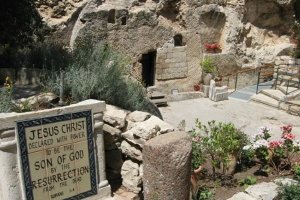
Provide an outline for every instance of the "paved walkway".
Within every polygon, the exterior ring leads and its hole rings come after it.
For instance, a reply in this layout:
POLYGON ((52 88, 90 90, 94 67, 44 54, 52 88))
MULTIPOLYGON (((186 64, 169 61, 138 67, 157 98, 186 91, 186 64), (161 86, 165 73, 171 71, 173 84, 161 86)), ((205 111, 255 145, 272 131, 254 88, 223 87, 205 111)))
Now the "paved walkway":
MULTIPOLYGON (((246 102, 249 101, 252 95, 256 94, 256 85, 252 85, 238 90, 230 94, 229 99, 234 99, 246 102)), ((273 81, 269 81, 269 82, 262 83, 260 87, 259 85, 258 92, 264 89, 270 89, 272 85, 273 81)))
POLYGON ((185 120, 186 126, 186 131, 191 130, 194 126, 196 118, 198 118, 205 123, 212 120, 227 122, 232 122, 239 128, 249 135, 256 133, 257 128, 263 126, 270 126, 273 130, 272 132, 278 137, 280 137, 280 126, 287 124, 292 124, 294 127, 294 132, 300 140, 300 118, 297 116, 290 115, 283 111, 272 108, 262 105, 250 102, 244 102, 233 99, 220 102, 214 102, 206 98, 200 98, 198 99, 193 99, 184 101, 170 102, 168 107, 161 107, 160 110, 165 121, 177 127, 182 120, 185 120))

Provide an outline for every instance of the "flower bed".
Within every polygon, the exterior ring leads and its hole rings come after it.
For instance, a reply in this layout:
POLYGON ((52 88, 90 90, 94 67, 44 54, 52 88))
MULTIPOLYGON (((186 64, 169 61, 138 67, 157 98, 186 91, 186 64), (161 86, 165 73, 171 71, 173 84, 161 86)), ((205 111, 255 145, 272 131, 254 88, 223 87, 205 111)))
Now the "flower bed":
POLYGON ((222 197, 221 199, 230 197, 237 192, 243 190, 247 186, 264 181, 268 182, 283 176, 293 177, 297 180, 300 180, 300 144, 292 130, 294 128, 290 125, 281 126, 281 138, 276 140, 272 139, 272 130, 266 126, 259 128, 257 133, 250 139, 241 131, 235 128, 233 124, 229 123, 218 123, 214 121, 208 122, 208 125, 204 125, 200 122, 196 120, 196 129, 192 130, 193 144, 193 156, 192 163, 194 171, 192 178, 194 197, 198 200, 200 195, 204 196, 208 193, 207 189, 214 192, 217 198, 222 197), (230 173, 230 164, 233 170, 230 173), (234 156, 236 163, 232 162, 234 156), (204 191, 206 194, 199 194, 204 191))

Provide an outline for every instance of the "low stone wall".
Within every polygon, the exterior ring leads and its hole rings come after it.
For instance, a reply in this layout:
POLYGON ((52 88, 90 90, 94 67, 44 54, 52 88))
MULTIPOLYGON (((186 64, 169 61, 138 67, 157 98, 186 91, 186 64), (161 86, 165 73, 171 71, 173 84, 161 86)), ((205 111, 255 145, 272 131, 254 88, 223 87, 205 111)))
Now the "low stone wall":
POLYGON ((145 142, 157 136, 165 133, 174 131, 174 127, 166 123, 160 119, 147 113, 139 111, 130 112, 116 107, 107 105, 107 109, 104 113, 104 118, 103 116, 104 124, 103 129, 105 146, 106 164, 107 180, 113 185, 122 181, 122 185, 131 191, 137 194, 142 191, 143 162, 142 153, 145 142))
POLYGON ((288 56, 279 56, 275 58, 274 75, 274 79, 278 78, 277 77, 277 71, 282 72, 280 73, 284 72, 287 73, 291 75, 297 75, 295 74, 299 73, 300 63, 299 59, 296 59, 292 57, 288 56))

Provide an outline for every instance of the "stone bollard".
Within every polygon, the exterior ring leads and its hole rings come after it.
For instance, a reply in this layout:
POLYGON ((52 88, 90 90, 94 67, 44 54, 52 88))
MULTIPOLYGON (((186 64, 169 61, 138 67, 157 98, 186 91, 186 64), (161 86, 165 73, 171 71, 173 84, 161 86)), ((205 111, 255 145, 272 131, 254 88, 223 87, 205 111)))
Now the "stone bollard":
POLYGON ((158 199, 169 200, 188 200, 190 192, 191 165, 192 147, 191 139, 187 133, 181 132, 173 132, 158 136, 146 142, 143 149, 144 177, 143 175, 144 195, 145 200, 154 200, 158 199))

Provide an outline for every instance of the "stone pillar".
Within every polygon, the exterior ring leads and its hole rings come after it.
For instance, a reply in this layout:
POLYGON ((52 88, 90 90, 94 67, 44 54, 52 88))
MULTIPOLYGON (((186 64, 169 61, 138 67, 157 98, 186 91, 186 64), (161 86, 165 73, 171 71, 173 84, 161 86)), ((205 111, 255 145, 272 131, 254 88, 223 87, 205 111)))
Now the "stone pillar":
POLYGON ((143 149, 144 177, 143 175, 144 193, 145 200, 161 199, 168 200, 188 200, 190 192, 191 165, 192 147, 191 139, 187 133, 181 132, 173 132, 158 136, 146 142, 143 149))
POLYGON ((0 164, 1 162, 0 173, 1 180, 0 185, 0 199, 9 199, 13 200, 22 199, 22 195, 19 178, 18 163, 17 155, 17 151, 15 135, 15 130, 13 129, 9 129, 11 130, 0 130, 0 164))
POLYGON ((102 198, 109 197, 110 197, 111 192, 111 188, 106 177, 106 173, 105 154, 104 142, 103 129, 103 124, 104 126, 103 119, 103 113, 94 113, 94 132, 96 140, 96 144, 97 150, 96 148, 97 156, 98 170, 98 179, 99 187, 98 191, 100 195, 102 198))

